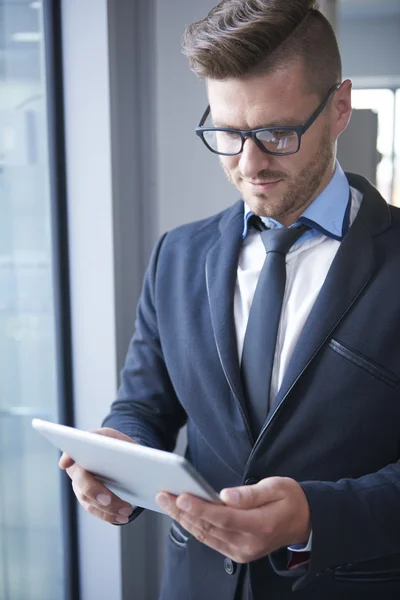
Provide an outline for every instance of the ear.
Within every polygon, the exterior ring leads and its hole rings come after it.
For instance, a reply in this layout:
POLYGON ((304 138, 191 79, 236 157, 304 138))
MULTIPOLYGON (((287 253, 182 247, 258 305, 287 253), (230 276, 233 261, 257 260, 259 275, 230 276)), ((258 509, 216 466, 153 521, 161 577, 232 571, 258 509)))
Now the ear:
POLYGON ((350 120, 352 112, 351 94, 352 90, 352 82, 349 80, 345 80, 335 94, 334 97, 332 113, 333 125, 333 129, 336 138, 346 129, 350 120))

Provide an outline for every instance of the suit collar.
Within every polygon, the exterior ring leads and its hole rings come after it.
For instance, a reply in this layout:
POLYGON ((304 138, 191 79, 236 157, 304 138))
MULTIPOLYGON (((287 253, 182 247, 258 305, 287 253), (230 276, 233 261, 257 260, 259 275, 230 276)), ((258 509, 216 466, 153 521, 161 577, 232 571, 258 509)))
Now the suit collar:
POLYGON ((374 186, 364 177, 353 173, 346 173, 350 186, 360 191, 363 195, 363 199, 359 213, 356 219, 361 219, 373 237, 379 235, 388 229, 391 224, 391 215, 389 205, 374 186))
MULTIPOLYGON (((303 243, 306 238, 313 237, 318 231, 329 237, 341 241, 344 236, 347 232, 349 224, 349 212, 351 201, 350 188, 348 180, 340 165, 337 160, 334 173, 329 183, 303 212, 295 223, 289 227, 297 227, 302 223, 310 226, 311 230, 301 238, 303 243)), ((267 228, 285 228, 282 224, 275 219, 268 217, 261 216, 260 218, 267 228)), ((245 238, 248 232, 248 226, 249 220, 254 213, 250 209, 246 203, 245 208, 243 239, 245 238)))
POLYGON ((237 219, 241 218, 243 222, 244 214, 244 203, 242 199, 240 199, 230 208, 228 210, 224 211, 220 220, 219 225, 220 232, 223 236, 225 233, 229 235, 231 227, 236 228, 236 223, 237 219))
MULTIPOLYGON (((390 209, 387 203, 376 188, 364 177, 360 175, 346 172, 346 176, 351 187, 353 187, 358 190, 363 194, 363 200, 358 217, 362 220, 370 232, 372 236, 378 235, 386 230, 391 224, 391 216, 390 209)), ((228 230, 239 216, 244 219, 245 206, 243 200, 239 200, 228 210, 224 212, 219 224, 220 230, 223 234, 227 228, 228 230)))

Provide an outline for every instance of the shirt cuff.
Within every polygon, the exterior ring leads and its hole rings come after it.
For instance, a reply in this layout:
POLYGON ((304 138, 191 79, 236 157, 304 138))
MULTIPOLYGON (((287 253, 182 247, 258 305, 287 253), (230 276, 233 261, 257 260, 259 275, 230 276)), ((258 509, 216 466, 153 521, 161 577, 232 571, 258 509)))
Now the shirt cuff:
POLYGON ((293 552, 310 552, 312 548, 312 538, 313 532, 311 531, 307 544, 297 544, 289 546, 288 549, 289 550, 293 552))

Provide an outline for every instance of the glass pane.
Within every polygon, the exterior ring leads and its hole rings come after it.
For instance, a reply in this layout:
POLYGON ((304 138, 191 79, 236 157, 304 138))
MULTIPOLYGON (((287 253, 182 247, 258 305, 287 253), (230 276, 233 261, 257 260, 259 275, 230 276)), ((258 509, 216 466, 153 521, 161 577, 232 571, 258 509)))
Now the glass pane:
POLYGON ((43 24, 41 3, 0 0, 0 596, 1 600, 60 600, 64 597, 63 546, 62 542, 60 482, 57 466, 57 453, 31 427, 32 416, 58 421, 55 338, 48 159, 43 24))
POLYGON ((393 200, 393 204, 400 207, 400 90, 397 90, 396 95, 396 117, 395 140, 395 174, 394 183, 393 200))
POLYGON ((384 89, 366 89, 362 90, 353 90, 352 99, 354 109, 370 109, 377 113, 378 117, 378 133, 377 150, 382 155, 382 159, 377 169, 377 186, 379 190, 388 202, 392 202, 393 170, 394 108, 394 104, 395 98, 392 90, 384 89))

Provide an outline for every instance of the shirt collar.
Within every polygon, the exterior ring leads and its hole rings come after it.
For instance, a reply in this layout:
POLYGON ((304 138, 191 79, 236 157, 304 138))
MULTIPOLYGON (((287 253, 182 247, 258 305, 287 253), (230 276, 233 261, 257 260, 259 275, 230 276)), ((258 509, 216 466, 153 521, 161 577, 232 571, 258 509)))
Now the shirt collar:
MULTIPOLYGON (((300 223, 306 224, 320 231, 327 236, 341 241, 347 231, 349 225, 350 191, 350 187, 347 178, 338 161, 336 161, 335 173, 327 186, 304 211, 297 222, 290 226, 296 226, 300 223)), ((254 214, 245 202, 244 227, 242 237, 245 238, 248 232, 248 224, 250 217, 254 214)), ((284 227, 274 219, 267 217, 260 217, 268 228, 284 227)))

